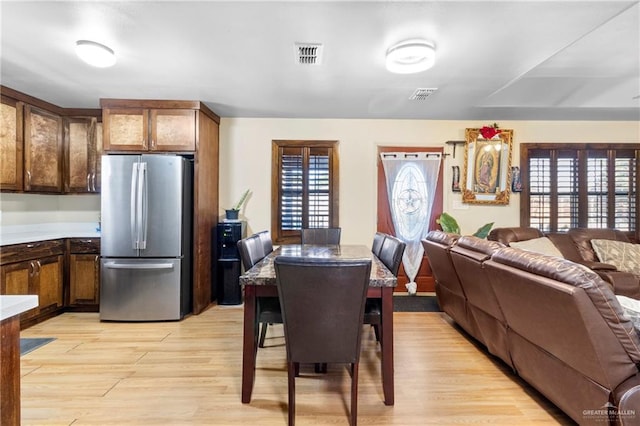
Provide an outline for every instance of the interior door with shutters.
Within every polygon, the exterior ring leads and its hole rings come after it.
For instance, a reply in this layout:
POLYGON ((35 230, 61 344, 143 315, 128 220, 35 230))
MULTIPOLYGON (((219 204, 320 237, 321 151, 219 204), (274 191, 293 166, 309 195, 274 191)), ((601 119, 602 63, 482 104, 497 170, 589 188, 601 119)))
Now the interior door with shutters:
MULTIPOLYGON (((383 147, 378 147, 377 166, 377 231, 386 233, 392 235, 396 235, 388 199, 388 194, 384 169, 379 154, 385 152, 432 152, 443 153, 442 148, 413 147, 383 147)), ((435 281, 429 264, 424 254, 423 259, 415 281, 417 285, 417 292, 435 292, 435 281)), ((431 216, 430 229, 437 229, 436 218, 442 213, 443 205, 443 174, 441 165, 438 177, 438 184, 431 216)), ((401 265, 398 276, 398 284, 394 291, 397 292, 406 292, 405 284, 409 281, 404 271, 404 267, 401 265)))

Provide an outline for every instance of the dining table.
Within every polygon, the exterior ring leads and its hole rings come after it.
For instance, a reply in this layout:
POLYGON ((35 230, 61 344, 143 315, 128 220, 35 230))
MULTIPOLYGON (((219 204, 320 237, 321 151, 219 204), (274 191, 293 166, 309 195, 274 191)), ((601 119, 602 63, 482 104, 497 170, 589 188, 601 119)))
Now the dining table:
POLYGON ((381 310, 380 338, 381 356, 381 371, 384 400, 385 405, 394 405, 394 370, 393 347, 393 292, 398 280, 373 253, 369 247, 362 245, 319 245, 287 244, 278 247, 250 269, 240 276, 239 281, 244 290, 243 356, 242 363, 242 403, 250 403, 254 384, 258 339, 257 309, 259 297, 278 297, 274 261, 277 256, 312 258, 321 258, 329 260, 342 260, 371 259, 372 263, 367 298, 380 300, 381 310))

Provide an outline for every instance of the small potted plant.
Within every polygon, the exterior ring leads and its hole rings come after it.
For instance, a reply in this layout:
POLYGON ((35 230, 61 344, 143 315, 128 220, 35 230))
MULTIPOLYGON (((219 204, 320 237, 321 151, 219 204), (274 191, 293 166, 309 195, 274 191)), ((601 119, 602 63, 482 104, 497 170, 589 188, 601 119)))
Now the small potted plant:
POLYGON ((239 211, 247 199, 248 196, 250 192, 248 188, 242 195, 239 200, 232 208, 228 209, 225 210, 226 216, 227 219, 232 220, 237 220, 238 218, 239 211))
MULTIPOLYGON (((440 225, 443 231, 449 233, 460 234, 460 228, 456 219, 444 211, 436 220, 436 223, 440 225)), ((494 221, 486 224, 481 227, 472 235, 479 238, 486 238, 494 224, 494 221)))

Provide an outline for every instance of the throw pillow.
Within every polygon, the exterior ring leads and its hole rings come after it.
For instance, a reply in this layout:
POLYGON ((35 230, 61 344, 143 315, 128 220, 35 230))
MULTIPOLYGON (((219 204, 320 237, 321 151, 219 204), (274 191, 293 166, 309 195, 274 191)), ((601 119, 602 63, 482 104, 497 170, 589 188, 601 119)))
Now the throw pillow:
POLYGON ((640 276, 640 245, 626 242, 602 239, 592 239, 591 244, 600 262, 614 265, 618 270, 632 273, 640 276))
POLYGON ((562 254, 549 238, 545 237, 541 237, 517 242, 511 242, 509 246, 538 253, 561 258, 565 258, 562 254))

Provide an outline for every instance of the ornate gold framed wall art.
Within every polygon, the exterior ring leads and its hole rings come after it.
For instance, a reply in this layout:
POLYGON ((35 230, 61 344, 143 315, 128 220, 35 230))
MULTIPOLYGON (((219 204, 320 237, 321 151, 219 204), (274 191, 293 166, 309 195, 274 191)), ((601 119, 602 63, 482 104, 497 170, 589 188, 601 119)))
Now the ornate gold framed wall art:
POLYGON ((493 127, 469 128, 465 130, 465 143, 463 177, 461 184, 462 190, 462 199, 464 203, 500 205, 509 203, 509 199, 511 187, 511 163, 513 130, 499 129, 494 125, 493 127))

